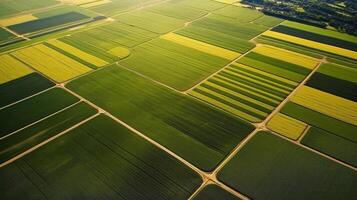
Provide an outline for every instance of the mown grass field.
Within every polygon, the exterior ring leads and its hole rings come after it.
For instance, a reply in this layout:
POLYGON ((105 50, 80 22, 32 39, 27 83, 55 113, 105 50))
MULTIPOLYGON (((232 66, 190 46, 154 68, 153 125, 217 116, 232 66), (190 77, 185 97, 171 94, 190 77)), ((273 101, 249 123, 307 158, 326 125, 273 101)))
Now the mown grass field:
POLYGON ((357 107, 357 57, 356 36, 290 21, 267 15, 257 9, 245 7, 244 2, 231 0, 37 0, 2 0, 0 6, 0 199, 83 199, 164 200, 303 199, 352 199, 356 197, 357 107))

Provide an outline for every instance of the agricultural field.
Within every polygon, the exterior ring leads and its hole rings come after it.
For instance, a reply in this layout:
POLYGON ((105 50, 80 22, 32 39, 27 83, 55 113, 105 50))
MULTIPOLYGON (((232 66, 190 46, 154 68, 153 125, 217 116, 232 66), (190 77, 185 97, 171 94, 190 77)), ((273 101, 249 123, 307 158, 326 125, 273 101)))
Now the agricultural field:
POLYGON ((131 126, 194 164, 205 171, 210 171, 231 151, 235 144, 241 141, 254 127, 234 117, 186 96, 181 95, 169 89, 144 78, 117 65, 113 65, 90 75, 85 76, 69 83, 67 87, 101 107, 131 126), (219 124, 225 124, 224 128, 219 124))
MULTIPOLYGON (((166 84, 178 90, 186 90, 216 71, 230 62, 229 59, 220 57, 223 52, 217 51, 218 47, 207 44, 204 46, 198 46, 194 43, 186 42, 186 46, 179 43, 181 41, 172 41, 172 37, 168 40, 166 35, 138 46, 133 49, 130 57, 120 62, 120 64, 130 69, 140 73, 162 83, 166 84)), ((239 55, 226 49, 229 57, 236 55, 239 55)), ((183 37, 175 37, 179 39, 183 37)), ((186 41, 191 39, 186 38, 186 41)), ((197 41, 196 44, 200 42, 197 41)))
MULTIPOLYGON (((0 6, 0 199, 111 199, 134 200, 198 200, 333 199, 354 200, 357 195, 357 42, 357 36, 343 33, 347 26, 336 31, 334 23, 325 29, 312 25, 320 22, 305 24, 271 14, 243 0, 1 0, 0 6)), ((347 18, 352 7, 349 1, 330 5, 343 11, 339 19, 347 18)), ((305 14, 301 7, 295 7, 301 14, 305 14)), ((310 8, 319 13, 321 8, 310 8)))

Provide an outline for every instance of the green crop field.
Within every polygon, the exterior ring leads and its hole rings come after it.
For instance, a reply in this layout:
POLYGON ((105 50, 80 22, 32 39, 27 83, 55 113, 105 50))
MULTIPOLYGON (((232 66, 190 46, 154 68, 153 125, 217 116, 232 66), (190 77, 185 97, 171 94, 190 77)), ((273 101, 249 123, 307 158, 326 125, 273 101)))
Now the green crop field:
POLYGON ((208 171, 215 167, 234 146, 234 144, 240 141, 252 130, 252 126, 232 116, 187 97, 176 93, 162 86, 155 84, 144 78, 139 76, 134 73, 121 68, 117 64, 91 75, 86 76, 68 84, 68 88, 78 93, 82 96, 99 105, 128 124, 132 126, 184 158, 194 163, 200 168, 208 171), (102 87, 92 90, 96 85, 100 85, 102 87), (224 127, 219 125, 225 123, 224 127))
POLYGON ((353 0, 340 1, 280 0, 259 1, 247 0, 0 0, 0 200, 27 199, 59 199, 180 200, 267 200, 292 199, 355 200, 357 196, 357 39, 353 18, 356 12, 353 0))

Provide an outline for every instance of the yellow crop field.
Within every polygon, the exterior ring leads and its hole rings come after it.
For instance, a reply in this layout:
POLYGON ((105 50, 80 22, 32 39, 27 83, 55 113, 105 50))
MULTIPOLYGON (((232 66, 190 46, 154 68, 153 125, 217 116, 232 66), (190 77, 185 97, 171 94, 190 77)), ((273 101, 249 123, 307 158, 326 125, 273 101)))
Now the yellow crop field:
POLYGON ((227 59, 232 60, 238 57, 240 54, 236 52, 212 45, 196 40, 186 37, 174 33, 171 33, 161 36, 163 39, 171 41, 184 46, 188 47, 213 55, 227 59))
POLYGON ((267 45, 261 45, 253 49, 254 52, 267 56, 277 59, 283 60, 306 68, 311 69, 315 68, 318 64, 319 62, 317 59, 298 53, 279 48, 267 45))
POLYGON ((272 31, 268 31, 263 34, 263 35, 267 36, 281 40, 287 41, 293 43, 311 48, 312 48, 316 49, 335 54, 343 56, 350 58, 355 59, 357 58, 357 52, 337 47, 321 43, 308 40, 284 34, 272 31))
POLYGON ((63 82, 85 73, 91 71, 92 69, 50 48, 42 44, 40 44, 35 46, 19 50, 11 54, 31 66, 35 69, 49 77, 57 82, 63 82))
POLYGON ((21 62, 19 61, 7 54, 0 56, 0 84, 13 80, 31 73, 33 72, 31 69, 21 62))
POLYGON ((101 5, 112 2, 111 0, 100 0, 102 1, 98 1, 87 3, 80 5, 81 7, 88 8, 101 5))
POLYGON ((292 102, 296 103, 308 108, 327 115, 354 125, 357 125, 357 103, 325 92, 306 86, 302 86, 297 92, 291 99, 292 102))
POLYGON ((108 51, 108 53, 109 53, 120 58, 124 58, 130 55, 130 51, 126 48, 122 47, 117 47, 115 48, 114 48, 108 51))
POLYGON ((109 63, 103 60, 85 52, 79 49, 65 43, 56 39, 54 39, 47 42, 48 43, 58 48, 83 60, 96 66, 97 67, 101 67, 109 63))
POLYGON ((240 2, 240 0, 215 0, 215 1, 228 4, 232 4, 238 2, 240 2))
POLYGON ((37 19, 37 17, 36 17, 31 14, 26 14, 28 15, 22 15, 8 18, 2 19, 0 21, 0 25, 3 26, 8 26, 21 23, 37 19))
POLYGON ((277 113, 279 114, 274 115, 272 119, 268 122, 267 127, 271 130, 284 136, 294 140, 297 140, 305 130, 308 126, 306 123, 300 121, 290 117, 281 113, 277 113))
POLYGON ((78 5, 85 4, 93 2, 95 2, 98 0, 64 0, 65 3, 70 3, 78 5))

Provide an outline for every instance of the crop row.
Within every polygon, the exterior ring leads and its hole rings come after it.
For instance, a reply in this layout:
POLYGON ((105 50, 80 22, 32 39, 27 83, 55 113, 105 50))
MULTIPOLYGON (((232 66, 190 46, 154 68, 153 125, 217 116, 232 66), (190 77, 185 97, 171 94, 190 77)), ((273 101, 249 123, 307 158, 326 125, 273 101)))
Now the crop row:
POLYGON ((67 87, 109 112, 137 130, 169 149, 196 166, 206 171, 212 170, 254 127, 230 115, 206 105, 185 95, 182 95, 122 68, 116 65, 114 65, 80 78, 67 84, 67 87))
POLYGON ((262 71, 258 69, 237 63, 227 68, 194 89, 190 94, 198 98, 239 116, 252 122, 260 122, 296 87, 297 83, 281 77, 262 71))
POLYGON ((108 117, 101 115, 85 123, 28 155, 0 169, 0 177, 2 181, 0 189, 7 192, 2 194, 4 199, 44 199, 49 197, 64 198, 78 198, 141 199, 187 199, 202 182, 200 176, 174 158, 143 139, 108 117))

